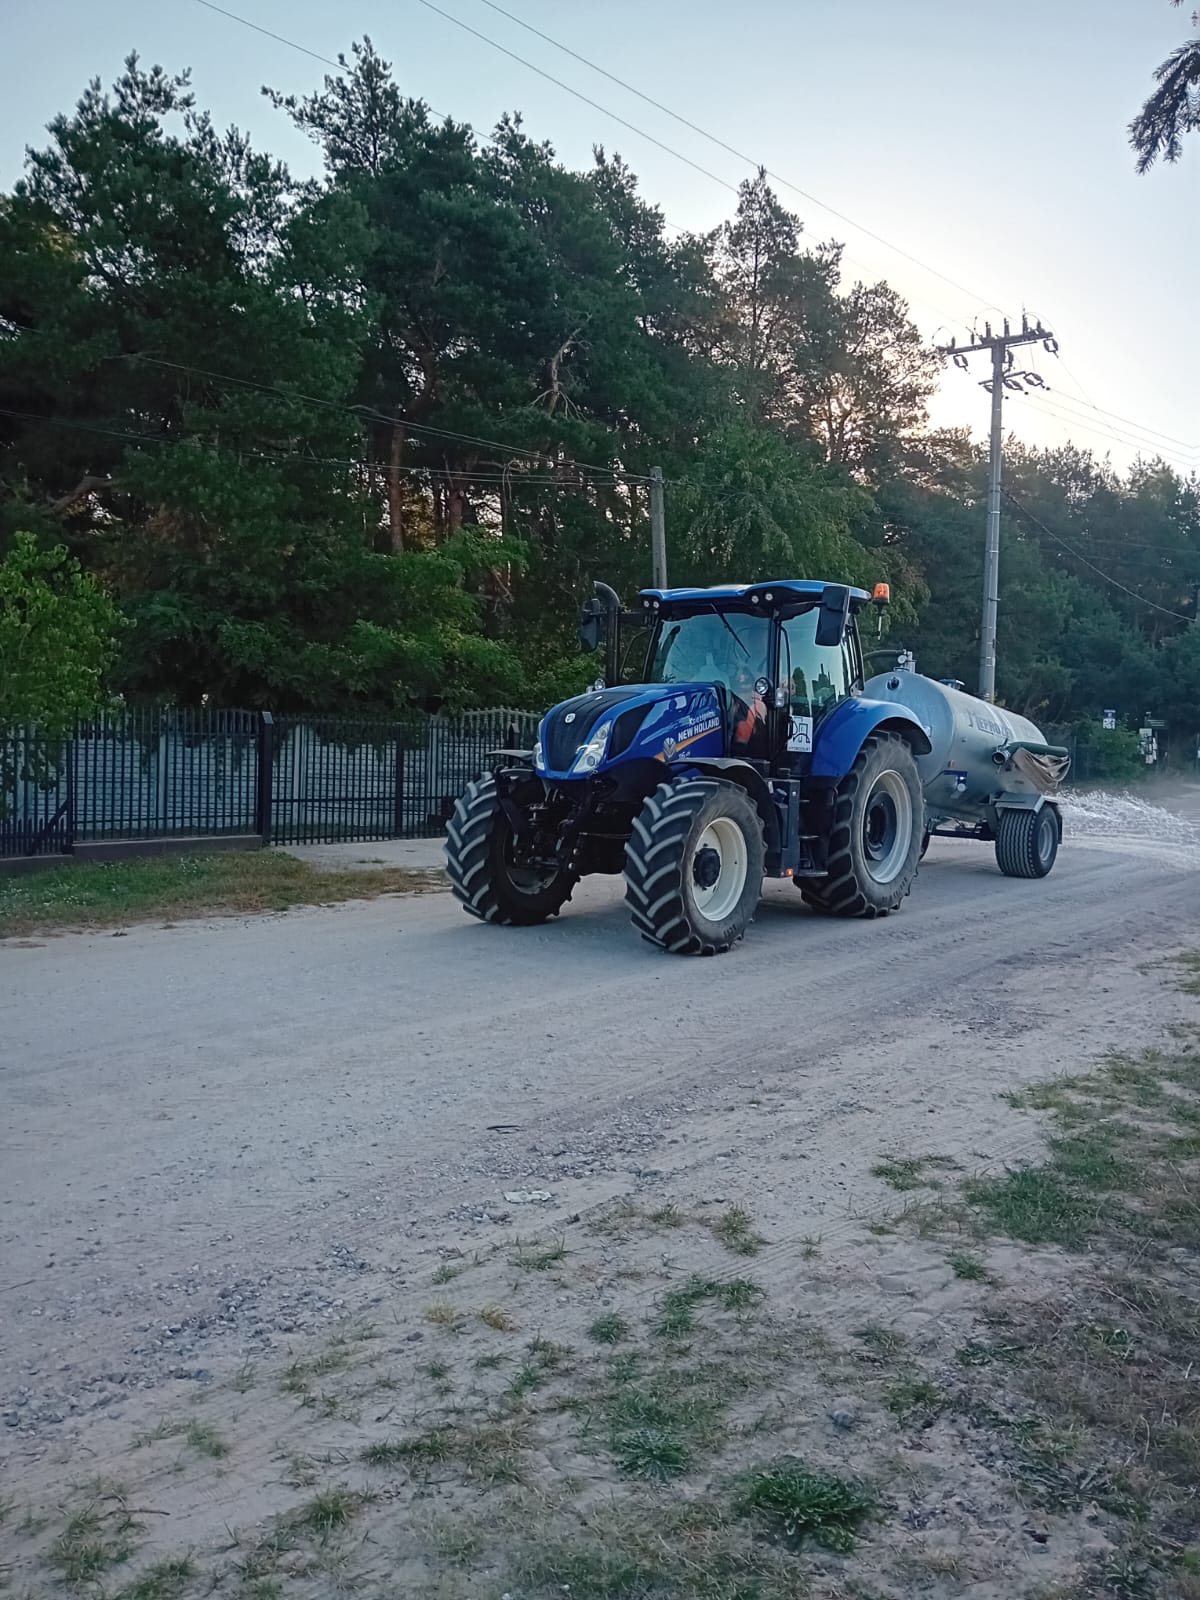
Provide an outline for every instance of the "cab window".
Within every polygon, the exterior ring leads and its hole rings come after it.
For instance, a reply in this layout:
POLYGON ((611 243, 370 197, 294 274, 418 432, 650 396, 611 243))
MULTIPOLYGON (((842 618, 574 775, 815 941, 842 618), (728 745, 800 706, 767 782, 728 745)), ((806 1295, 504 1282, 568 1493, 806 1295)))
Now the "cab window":
POLYGON ((834 646, 819 646, 814 642, 818 611, 815 607, 783 622, 786 644, 782 654, 781 671, 785 675, 791 715, 816 720, 849 694, 853 679, 849 644, 834 646))

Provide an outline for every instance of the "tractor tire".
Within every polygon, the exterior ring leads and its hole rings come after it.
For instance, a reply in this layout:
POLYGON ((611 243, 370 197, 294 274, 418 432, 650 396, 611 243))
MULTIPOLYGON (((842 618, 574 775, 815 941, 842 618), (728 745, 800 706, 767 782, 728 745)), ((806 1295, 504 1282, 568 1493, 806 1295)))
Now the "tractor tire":
POLYGON ((896 734, 878 734, 868 739, 836 792, 825 879, 798 880, 806 903, 826 915, 873 919, 897 910, 913 885, 922 851, 925 818, 923 792, 915 759, 909 745, 896 734))
POLYGON ((562 871, 543 877, 513 862, 514 832, 499 803, 495 778, 489 775, 472 782, 458 802, 447 828, 446 861, 452 890, 469 914, 491 923, 520 926, 539 925, 558 913, 572 894, 578 877, 562 871))
POLYGON ((1046 804, 1037 812, 1010 809, 1001 811, 998 823, 995 850, 998 867, 1006 877, 1037 879, 1047 877, 1055 862, 1061 837, 1059 817, 1052 806, 1046 804))
POLYGON ((754 803, 740 786, 720 780, 699 779, 663 784, 643 803, 625 850, 626 897, 634 925, 648 941, 673 954, 709 956, 726 951, 745 934, 761 894, 765 857, 763 825, 754 803))

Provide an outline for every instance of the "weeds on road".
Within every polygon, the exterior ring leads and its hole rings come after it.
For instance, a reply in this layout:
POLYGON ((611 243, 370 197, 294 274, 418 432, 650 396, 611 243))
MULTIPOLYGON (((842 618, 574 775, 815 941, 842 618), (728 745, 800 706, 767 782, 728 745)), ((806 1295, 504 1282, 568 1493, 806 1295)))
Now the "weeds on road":
POLYGON ((829 1474, 810 1471, 790 1462, 751 1473, 744 1482, 737 1503, 738 1513, 758 1519, 769 1531, 797 1545, 807 1538, 832 1551, 845 1552, 853 1547, 856 1530, 872 1509, 872 1501, 862 1489, 843 1479, 829 1474))
POLYGON ((712 1225, 713 1235, 732 1253, 744 1256, 756 1256, 767 1242, 755 1230, 753 1219, 745 1209, 732 1205, 712 1225))
POLYGON ((894 1156, 881 1159, 871 1169, 872 1175, 881 1179, 894 1189, 903 1192, 925 1187, 939 1188, 939 1180, 931 1175, 931 1171, 945 1171, 953 1168, 956 1164, 947 1158, 929 1155, 916 1156, 894 1156))
POLYGON ((440 885, 440 875, 397 869, 331 871, 318 869, 282 851, 226 851, 77 865, 0 879, 0 938, 74 929, 113 927, 144 920, 178 920, 213 915, 242 915, 283 911, 299 905, 322 905, 389 894, 419 892, 440 885))
MULTIPOLYGON (((963 1183, 962 1192, 979 1233, 1005 1235, 1038 1251, 1073 1253, 1072 1292, 1064 1295, 1006 1296, 993 1313, 995 1337, 969 1341, 956 1352, 963 1385, 951 1396, 918 1375, 896 1380, 888 1402, 900 1417, 949 1406, 1004 1442, 1014 1477, 1030 1504, 1056 1514, 1093 1504, 1113 1520, 1112 1545, 1078 1592, 1197 1600, 1200 1593, 1195 1484, 1200 1474, 1200 1413, 1194 1401, 1194 1373, 1200 1369, 1200 1326, 1193 1275, 1200 1246, 1200 1054, 1189 1048, 1114 1060, 1088 1077, 1037 1086, 1013 1098, 1021 1107, 1049 1114, 1057 1125, 1043 1161, 963 1183)), ((955 1274, 982 1282, 987 1273, 976 1257, 959 1253, 950 1257, 955 1274)))

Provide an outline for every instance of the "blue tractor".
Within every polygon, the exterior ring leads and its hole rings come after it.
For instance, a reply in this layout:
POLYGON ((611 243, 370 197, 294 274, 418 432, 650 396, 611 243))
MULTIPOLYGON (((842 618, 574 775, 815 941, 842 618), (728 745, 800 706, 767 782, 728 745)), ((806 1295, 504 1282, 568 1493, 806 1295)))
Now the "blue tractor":
POLYGON ((871 918, 897 910, 911 889, 926 840, 925 802, 917 760, 931 751, 929 732, 905 705, 864 695, 864 669, 857 617, 871 602, 886 603, 885 585, 874 594, 841 584, 788 579, 747 585, 643 590, 639 618, 650 626, 643 683, 618 682, 620 601, 605 584, 585 611, 584 638, 595 649, 607 621, 608 670, 591 691, 555 706, 543 718, 534 750, 498 752, 496 770, 468 786, 448 826, 447 859, 452 888, 469 913, 493 923, 538 924, 558 913, 584 874, 624 873, 633 923, 646 939, 672 953, 713 955, 740 940, 753 916, 764 876, 793 879, 809 905, 828 915, 871 918))

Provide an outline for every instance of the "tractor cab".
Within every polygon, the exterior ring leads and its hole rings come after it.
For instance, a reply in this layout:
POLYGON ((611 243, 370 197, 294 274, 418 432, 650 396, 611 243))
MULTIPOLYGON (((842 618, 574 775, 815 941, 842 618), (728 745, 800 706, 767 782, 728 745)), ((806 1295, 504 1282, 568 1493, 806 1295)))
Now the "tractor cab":
MULTIPOLYGON (((645 670, 645 685, 710 684, 715 688, 723 713, 725 754, 782 777, 807 771, 816 729, 827 714, 863 687, 863 662, 855 616, 872 599, 863 589, 801 580, 786 581, 702 589, 648 590, 642 593, 642 614, 651 627, 645 670)), ((875 602, 883 603, 886 592, 882 585, 875 602)))

